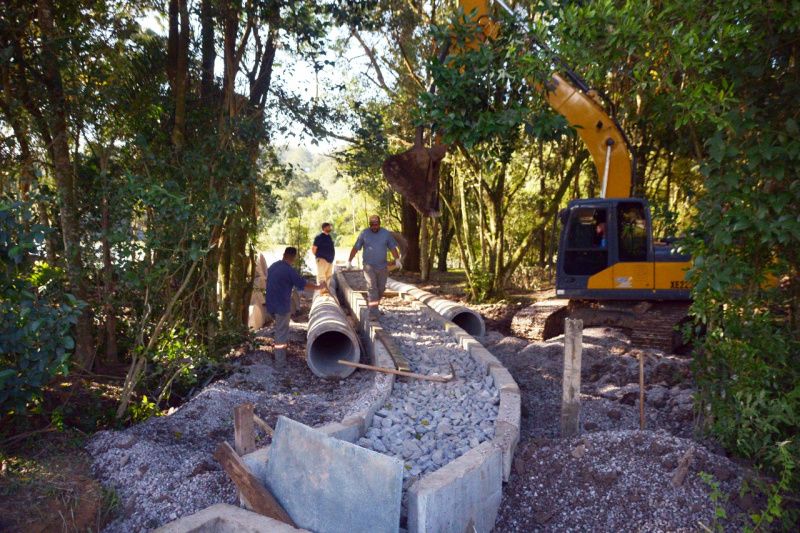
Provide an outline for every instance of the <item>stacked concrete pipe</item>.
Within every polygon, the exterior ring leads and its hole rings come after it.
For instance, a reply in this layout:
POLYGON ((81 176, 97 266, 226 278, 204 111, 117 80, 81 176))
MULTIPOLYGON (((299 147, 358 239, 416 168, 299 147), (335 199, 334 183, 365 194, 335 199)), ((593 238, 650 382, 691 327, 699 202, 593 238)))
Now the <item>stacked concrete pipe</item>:
POLYGON ((345 378, 354 372, 355 368, 339 364, 338 359, 354 362, 358 362, 360 358, 360 351, 358 338, 349 323, 345 314, 335 297, 326 292, 316 291, 309 314, 306 351, 307 355, 307 363, 312 372, 319 377, 326 379, 338 379, 345 378))
POLYGON ((454 323, 471 335, 477 337, 481 337, 485 335, 485 324, 480 314, 473 310, 456 302, 441 298, 439 298, 428 292, 408 284, 403 283, 390 278, 387 280, 387 288, 396 291, 401 294, 406 294, 426 304, 446 319, 454 323))

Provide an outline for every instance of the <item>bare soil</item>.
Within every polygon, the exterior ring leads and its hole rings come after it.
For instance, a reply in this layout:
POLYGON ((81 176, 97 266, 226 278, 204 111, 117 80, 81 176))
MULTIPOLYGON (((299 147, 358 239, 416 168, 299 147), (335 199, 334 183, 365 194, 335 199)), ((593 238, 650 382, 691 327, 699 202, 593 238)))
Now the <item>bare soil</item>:
POLYGON ((58 531, 71 532, 100 530, 114 512, 116 502, 114 493, 104 489, 90 474, 90 457, 82 448, 83 436, 75 431, 59 433, 42 433, 0 455, 0 531, 19 532, 47 532, 58 531))
POLYGON ((505 489, 495 532, 557 531, 657 531, 740 530, 760 502, 757 497, 739 498, 739 488, 751 474, 748 469, 729 459, 717 445, 696 433, 690 363, 687 357, 631 348, 630 341, 622 331, 608 328, 584 329, 581 380, 581 436, 574 438, 560 438, 560 413, 563 366, 563 337, 535 343, 489 331, 484 343, 506 366, 519 384, 522 395, 521 439, 505 489), (645 390, 645 431, 639 431, 639 359, 644 358, 645 390), (693 449, 683 482, 674 486, 672 480, 687 450, 693 449), (724 509, 727 520, 716 518, 717 508, 724 509))

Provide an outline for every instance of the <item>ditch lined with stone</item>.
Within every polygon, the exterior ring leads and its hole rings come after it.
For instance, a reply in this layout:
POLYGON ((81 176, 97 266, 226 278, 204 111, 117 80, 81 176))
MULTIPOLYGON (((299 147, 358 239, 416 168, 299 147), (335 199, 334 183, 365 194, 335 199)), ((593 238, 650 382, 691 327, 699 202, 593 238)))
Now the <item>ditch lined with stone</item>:
POLYGON ((498 414, 499 394, 493 384, 493 380, 465 350, 418 306, 412 305, 399 298, 384 299, 381 306, 384 312, 379 321, 380 325, 391 333, 409 363, 412 372, 429 375, 435 374, 446 375, 454 371, 455 377, 452 381, 441 383, 409 378, 397 378, 387 403, 377 411, 365 436, 356 442, 364 447, 399 458, 405 462, 404 489, 420 476, 435 470, 494 437, 494 422, 498 414))
MULTIPOLYGON (((490 487, 484 496, 499 498, 502 470, 499 450, 503 448, 495 439, 501 395, 485 362, 471 354, 460 338, 443 325, 442 319, 425 304, 406 296, 385 298, 381 302, 382 313, 378 321, 370 323, 369 328, 379 328, 390 334, 398 349, 407 360, 411 372, 428 375, 454 374, 454 380, 442 383, 396 376, 390 394, 366 421, 365 429, 355 443, 365 448, 400 459, 404 465, 401 525, 412 530, 423 530, 433 524, 422 525, 432 517, 425 506, 452 491, 461 492, 466 490, 469 496, 457 497, 462 505, 471 506, 484 490, 476 480, 484 480, 490 487), (486 450, 492 450, 493 460, 485 457, 486 450)), ((350 291, 363 290, 364 282, 360 273, 347 272, 343 276, 350 291)), ((489 504, 484 514, 494 515, 496 508, 489 504)))

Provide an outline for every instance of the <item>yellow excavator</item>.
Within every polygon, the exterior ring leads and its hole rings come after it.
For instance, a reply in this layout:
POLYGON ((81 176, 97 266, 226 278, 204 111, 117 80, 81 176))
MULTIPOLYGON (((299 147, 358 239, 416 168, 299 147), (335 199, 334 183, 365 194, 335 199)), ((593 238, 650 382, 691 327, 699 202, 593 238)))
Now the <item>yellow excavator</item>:
MULTIPOLYGON (((511 324, 516 334, 535 340, 542 340, 562 334, 565 317, 581 318, 586 326, 612 326, 628 329, 635 345, 671 351, 682 345, 680 333, 674 327, 686 318, 691 289, 685 277, 692 258, 676 252, 670 242, 657 242, 653 236, 649 205, 645 199, 632 197, 634 166, 627 138, 619 124, 605 108, 601 99, 578 74, 569 69, 561 59, 555 61, 557 70, 541 90, 549 105, 566 119, 585 143, 600 177, 600 194, 598 198, 571 200, 560 216, 562 224, 556 267, 556 298, 540 302, 522 311, 511 324)), ((441 146, 423 147, 418 130, 417 141, 411 150, 388 158, 383 167, 385 178, 423 214, 435 215, 438 208, 438 169, 447 149, 441 146)), ((458 0, 461 10, 481 25, 485 38, 494 38, 500 29, 498 23, 491 19, 489 0, 458 0)), ((501 0, 496 0, 499 5, 513 15, 512 10, 501 0)))

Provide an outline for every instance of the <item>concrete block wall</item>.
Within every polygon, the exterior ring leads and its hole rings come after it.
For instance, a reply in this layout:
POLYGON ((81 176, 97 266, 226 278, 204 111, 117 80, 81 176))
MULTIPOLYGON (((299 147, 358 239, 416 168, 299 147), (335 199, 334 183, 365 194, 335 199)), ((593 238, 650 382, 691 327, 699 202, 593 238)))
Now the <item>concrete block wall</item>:
POLYGON ((502 497, 502 450, 492 441, 487 441, 472 449, 456 460, 425 476, 410 487, 408 497, 409 505, 408 532, 461 532, 470 531, 470 524, 479 532, 492 531, 502 497))

